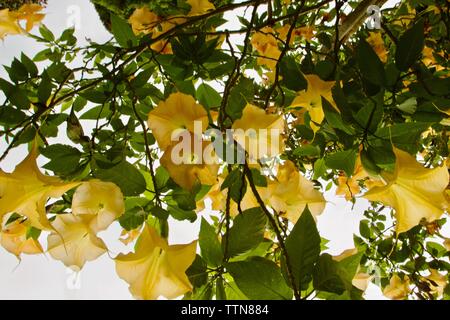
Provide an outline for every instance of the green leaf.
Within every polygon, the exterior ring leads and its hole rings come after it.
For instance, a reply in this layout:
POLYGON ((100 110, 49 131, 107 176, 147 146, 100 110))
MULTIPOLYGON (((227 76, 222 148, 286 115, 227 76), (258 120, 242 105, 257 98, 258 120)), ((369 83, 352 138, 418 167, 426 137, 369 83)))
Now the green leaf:
POLYGON ((188 275, 189 280, 195 288, 198 288, 206 284, 208 279, 207 266, 206 262, 198 255, 196 255, 196 257, 194 261, 190 267, 186 270, 186 274, 188 275))
POLYGON ((221 105, 222 98, 218 92, 213 88, 207 84, 205 83, 201 83, 197 90, 197 98, 200 102, 205 108, 209 109, 217 107, 221 105))
POLYGON ((313 285, 315 290, 330 292, 334 293, 341 294, 345 291, 345 286, 343 282, 337 272, 338 270, 338 263, 332 259, 331 255, 325 253, 321 255, 317 263, 314 268, 313 277, 313 285))
POLYGON ((255 257, 250 260, 246 261, 233 262, 226 265, 226 267, 234 279, 238 287, 249 299, 260 300, 291 300, 293 294, 291 289, 287 285, 283 278, 279 268, 274 262, 260 257, 255 257))
POLYGON ((226 113, 234 120, 238 119, 242 117, 242 112, 247 104, 247 102, 252 100, 254 96, 254 89, 253 81, 247 78, 242 77, 240 80, 237 85, 236 85, 230 90, 230 94, 226 108, 226 113))
POLYGON ((11 125, 15 125, 26 119, 27 117, 25 113, 10 106, 6 105, 0 107, 0 124, 3 125, 9 126, 11 125))
POLYGON ((53 34, 46 26, 42 24, 39 30, 42 37, 49 42, 51 42, 55 40, 55 38, 53 34))
POLYGON ((338 129, 350 135, 354 135, 354 131, 353 128, 345 124, 341 116, 336 110, 330 103, 328 100, 322 97, 322 105, 326 121, 330 124, 333 128, 338 129))
POLYGON ((391 141, 395 146, 412 154, 416 153, 420 147, 420 135, 430 127, 430 123, 422 122, 424 123, 410 122, 407 123, 400 123, 392 125, 387 127, 381 128, 375 132, 374 136, 384 140, 390 143, 391 141))
POLYGON ((20 81, 24 81, 28 79, 28 71, 24 64, 23 64, 17 59, 15 57, 11 65, 11 68, 7 69, 7 70, 12 81, 16 83, 20 81))
POLYGON ((307 82, 302 73, 300 67, 296 62, 294 58, 290 56, 285 56, 280 63, 280 76, 282 77, 281 84, 287 88, 291 90, 298 91, 305 90, 307 87, 307 82))
POLYGON ((111 30, 117 42, 120 46, 124 48, 128 48, 133 46, 137 44, 137 40, 135 36, 129 23, 123 19, 115 15, 111 15, 111 30))
POLYGON ((251 172, 253 181, 255 185, 255 186, 262 187, 267 187, 267 181, 266 177, 261 174, 260 170, 253 168, 252 167, 251 172))
MULTIPOLYGON (((308 208, 305 208, 299 219, 290 233, 287 238, 285 244, 290 264, 297 287, 302 288, 309 282, 312 276, 313 267, 319 258, 320 252, 321 239, 317 229, 316 223, 308 208)), ((286 263, 285 259, 282 259, 282 266, 284 271, 286 271, 286 263)))
POLYGON ((195 211, 189 210, 184 210, 175 206, 169 206, 168 209, 170 216, 179 221, 182 221, 187 220, 190 222, 195 222, 197 218, 197 215, 195 211))
POLYGON ((146 183, 145 179, 139 170, 134 166, 125 161, 123 161, 109 169, 97 169, 95 173, 96 177, 104 181, 109 181, 115 183, 122 191, 125 196, 135 196, 140 194, 144 192, 146 187, 146 183))
POLYGON ((38 69, 35 63, 27 56, 23 53, 21 55, 21 61, 22 63, 26 68, 31 77, 36 77, 38 74, 38 69))
POLYGON ((133 230, 137 228, 143 224, 146 219, 147 215, 147 214, 142 208, 138 207, 134 207, 129 210, 128 210, 121 216, 120 216, 118 220, 120 224, 124 229, 128 231, 133 230))
POLYGON ((357 53, 358 66, 364 78, 368 80, 372 83, 379 86, 384 86, 385 82, 385 73, 383 64, 373 49, 365 40, 361 40, 358 46, 357 53))
POLYGON ((42 75, 41 81, 38 88, 38 94, 39 102, 47 106, 47 102, 51 95, 52 91, 52 83, 50 78, 47 72, 45 70, 42 75))
POLYGON ((397 106, 398 109, 408 114, 414 114, 417 108, 417 99, 416 97, 412 97, 410 98, 409 98, 397 106))
POLYGON ((24 110, 28 110, 30 107, 31 103, 28 98, 27 96, 27 92, 22 89, 18 86, 14 86, 14 85, 5 80, 0 78, 0 90, 2 90, 3 91, 5 95, 12 104, 20 109, 24 110))
POLYGON ((314 174, 313 179, 316 180, 324 174, 326 173, 326 170, 327 168, 325 164, 325 160, 321 158, 322 159, 318 159, 314 164, 314 174))
POLYGON ((204 218, 202 218, 199 235, 199 244, 202 256, 205 261, 211 266, 216 267, 222 265, 223 257, 223 252, 214 227, 210 225, 204 218))
POLYGON ((67 145, 59 144, 54 144, 47 147, 41 150, 41 154, 50 159, 50 162, 49 162, 43 166, 44 168, 52 171, 59 174, 68 174, 75 171, 78 167, 80 158, 82 154, 79 150, 73 147, 67 145))
POLYGON ((325 156, 325 162, 326 166, 332 169, 343 170, 349 177, 353 174, 355 167, 356 162, 357 154, 356 150, 352 149, 344 151, 339 151, 335 153, 325 156))
POLYGON ((172 197, 177 204, 180 209, 188 211, 191 210, 195 210, 196 208, 196 200, 195 195, 190 192, 183 189, 177 189, 172 193, 172 197))
POLYGON ((304 157, 304 156, 311 157, 316 157, 320 155, 320 149, 318 146, 312 145, 308 144, 310 145, 306 145, 298 147, 293 151, 293 153, 295 156, 304 157))
POLYGON ((244 211, 235 218, 233 222, 233 225, 230 229, 228 235, 226 234, 222 239, 222 246, 226 252, 228 257, 232 257, 246 252, 258 246, 263 241, 266 223, 267 223, 267 218, 260 207, 249 209, 244 211), (225 250, 227 239, 228 241, 228 250, 225 250))
POLYGON ((407 71, 419 58, 423 50, 424 46, 424 20, 422 19, 409 29, 399 38, 396 51, 395 59, 397 68, 401 71, 407 71))

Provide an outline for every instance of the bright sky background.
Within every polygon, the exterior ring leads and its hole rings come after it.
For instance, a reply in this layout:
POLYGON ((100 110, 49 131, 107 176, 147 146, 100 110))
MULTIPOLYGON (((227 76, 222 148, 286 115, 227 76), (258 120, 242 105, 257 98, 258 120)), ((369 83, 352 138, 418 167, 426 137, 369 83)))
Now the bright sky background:
MULTIPOLYGON (((116 222, 109 230, 100 234, 110 250, 110 256, 104 255, 95 261, 86 264, 81 273, 77 275, 65 267, 61 262, 53 260, 50 256, 41 255, 35 256, 23 256, 21 263, 12 255, 0 247, 0 299, 131 299, 126 283, 117 276, 114 269, 114 261, 109 257, 114 257, 119 253, 130 249, 121 244, 118 240, 120 228, 116 222), (76 276, 80 280, 74 282, 76 276)), ((349 248, 353 248, 353 234, 358 232, 359 224, 363 211, 368 206, 365 200, 359 199, 354 206, 343 199, 335 197, 333 188, 326 196, 328 203, 325 211, 318 219, 318 225, 321 236, 330 240, 328 253, 336 255, 349 248)), ((104 28, 89 0, 49 0, 44 23, 57 35, 71 24, 77 25, 76 35, 82 44, 87 37, 101 44, 112 37, 104 28)), ((0 65, 10 65, 13 58, 19 56, 22 51, 31 57, 44 48, 33 40, 22 36, 9 36, 0 45, 0 65)), ((176 243, 186 243, 196 238, 199 230, 199 223, 194 224, 177 222, 172 222, 171 227, 171 236, 170 241, 176 243)), ((26 155, 26 148, 23 146, 15 149, 0 165, 3 170, 10 172, 26 155)), ((366 293, 366 298, 383 298, 379 290, 375 285, 371 285, 366 293)), ((0 139, 0 152, 4 151, 6 146, 4 141, 0 139)), ((236 16, 230 24, 230 28, 236 27, 236 16)), ((5 77, 5 71, 1 68, 0 77, 5 77)), ((45 236, 41 236, 41 242, 45 243, 45 236)), ((52 140, 61 143, 61 138, 52 140)), ((392 3, 397 1, 388 1, 392 3)))

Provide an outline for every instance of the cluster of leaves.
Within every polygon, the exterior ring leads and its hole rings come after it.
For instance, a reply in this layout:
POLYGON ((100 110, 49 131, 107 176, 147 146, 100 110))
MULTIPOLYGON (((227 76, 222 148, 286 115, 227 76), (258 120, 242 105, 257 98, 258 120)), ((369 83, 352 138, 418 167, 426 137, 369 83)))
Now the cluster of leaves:
MULTIPOLYGON (((164 239, 169 235, 169 218, 193 222, 197 220, 201 201, 215 186, 197 184, 193 189, 185 188, 176 182, 167 166, 161 165, 161 143, 146 124, 148 115, 174 93, 182 93, 195 98, 204 107, 210 126, 225 131, 243 117, 248 103, 282 116, 287 126, 284 153, 275 159, 289 161, 305 176, 310 176, 318 189, 322 189, 322 182, 339 185, 342 177, 354 177, 359 164, 371 177, 395 170, 397 148, 414 156, 420 153, 427 168, 440 167, 448 156, 447 114, 450 104, 449 51, 449 7, 447 1, 409 1, 383 12, 382 41, 374 44, 368 29, 361 27, 345 41, 340 41, 339 32, 351 32, 338 27, 343 19, 344 1, 251 1, 241 2, 215 1, 216 9, 189 16, 193 1, 127 1, 98 1, 94 4, 112 13, 110 29, 115 39, 103 44, 92 42, 80 47, 71 28, 56 36, 44 26, 32 37, 46 48, 31 59, 24 53, 5 68, 10 80, 0 79, 4 100, 0 110, 1 136, 9 145, 0 157, 4 160, 14 147, 39 140, 41 154, 50 160, 43 167, 63 179, 76 181, 95 178, 116 184, 125 198, 125 213, 117 220, 129 234, 146 224, 153 226, 164 239), (145 33, 137 35, 125 18, 144 5, 161 17, 183 15, 183 21, 155 37, 145 33), (217 31, 226 21, 223 14, 244 8, 252 15, 240 18, 241 25, 235 30, 217 31), (310 106, 298 101, 299 92, 312 92, 316 83, 332 83, 329 89, 313 93, 310 106), (275 40, 274 47, 260 46, 251 38, 262 29, 269 30, 268 42, 275 40), (295 28, 314 27, 314 37, 295 38, 295 28), (171 46, 169 52, 150 49, 159 41, 171 46), (66 136, 70 141, 64 144, 50 144, 49 139, 66 136), (244 36, 243 43, 237 46, 232 43, 234 33, 244 36), (433 49, 425 62, 425 48, 433 49), (323 116, 313 115, 318 105, 323 116), (214 82, 224 89, 221 93, 215 89, 214 82), (280 32, 278 28, 287 27, 285 36, 280 32), (248 69, 257 75, 250 79, 248 69)), ((429 221, 400 234, 385 221, 393 221, 390 212, 374 204, 361 223, 360 236, 355 236, 356 254, 335 258, 326 252, 326 240, 320 238, 312 207, 303 209, 293 219, 257 193, 275 180, 246 164, 224 164, 223 172, 228 172, 218 191, 226 194, 220 214, 201 219, 199 238, 200 252, 187 271, 193 290, 185 295, 186 299, 304 299, 315 297, 325 299, 363 299, 363 287, 354 284, 356 275, 379 268, 377 285, 386 288, 393 274, 408 276, 415 286, 412 292, 418 298, 448 297, 448 287, 442 296, 435 293, 437 284, 423 279, 428 269, 450 272, 447 249, 439 243, 439 231, 446 220, 429 221), (258 205, 246 207, 245 194, 254 194, 258 205), (234 203, 239 214, 233 216, 229 210, 234 203), (425 227, 434 224, 433 232, 425 227)), ((53 204, 53 213, 62 212, 70 206, 70 197, 53 204)), ((347 8, 357 8, 366 2, 348 1, 347 8)), ((363 181, 356 181, 357 192, 366 188, 363 181)))

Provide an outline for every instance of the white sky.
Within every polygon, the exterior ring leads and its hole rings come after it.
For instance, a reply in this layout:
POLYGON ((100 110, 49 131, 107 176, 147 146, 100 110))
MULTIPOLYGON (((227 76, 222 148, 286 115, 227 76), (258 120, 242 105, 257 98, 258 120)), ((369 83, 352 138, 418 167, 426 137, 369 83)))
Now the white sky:
MULTIPOLYGON (((0 247, 0 299, 131 299, 126 283, 119 279, 115 273, 113 260, 106 255, 91 263, 87 263, 80 275, 79 288, 74 288, 73 282, 75 275, 66 269, 63 264, 46 255, 32 256, 23 256, 21 263, 12 255, 0 247)), ((367 205, 366 200, 358 200, 354 207, 343 199, 334 197, 334 189, 326 194, 328 203, 325 211, 318 219, 318 225, 321 236, 330 240, 329 247, 329 253, 336 255, 345 249, 353 248, 353 233, 358 233, 359 223, 363 212, 367 205)), ((80 39, 90 38, 95 41, 100 43, 108 40, 111 36, 103 27, 91 3, 87 0, 50 0, 46 10, 47 14, 44 23, 56 34, 61 33, 72 20, 78 27, 75 35, 80 39)), ((44 48, 33 40, 23 36, 9 36, 0 45, 0 65, 10 65, 13 58, 19 56, 22 51, 31 57, 44 48)), ((171 224, 171 242, 185 243, 197 238, 199 227, 198 223, 193 224, 177 222, 171 224)), ((125 247, 117 240, 120 233, 120 228, 116 222, 107 232, 101 234, 111 252, 110 257, 116 256, 119 252, 131 249, 125 247)), ((9 172, 13 170, 14 166, 25 157, 25 147, 16 148, 0 165, 2 169, 9 172)), ((366 298, 382 298, 377 287, 372 285, 366 293, 366 298)), ((0 140, 0 151, 4 150, 6 146, 5 142, 0 140)), ((0 77, 6 77, 3 68, 0 72, 0 77)), ((41 237, 41 242, 45 243, 45 237, 41 237)))

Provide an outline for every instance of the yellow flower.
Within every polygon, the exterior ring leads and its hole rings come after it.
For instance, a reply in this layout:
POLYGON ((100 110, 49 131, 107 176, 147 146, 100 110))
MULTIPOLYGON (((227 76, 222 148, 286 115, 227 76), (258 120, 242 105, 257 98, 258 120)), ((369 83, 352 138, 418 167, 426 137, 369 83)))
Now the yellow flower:
POLYGON ((214 10, 215 8, 213 4, 207 0, 186 0, 186 1, 191 7, 190 11, 188 15, 191 16, 204 14, 211 10, 214 10))
POLYGON ((295 30, 294 33, 295 35, 303 38, 308 41, 312 41, 315 35, 314 32, 315 32, 315 28, 311 26, 303 26, 305 27, 301 27, 295 30))
POLYGON ((20 219, 18 219, 2 227, 0 234, 0 244, 9 252, 13 254, 19 258, 21 254, 37 254, 44 253, 41 244, 36 240, 31 237, 27 239, 27 231, 29 227, 26 222, 20 219))
POLYGON ((147 34, 152 33, 155 26, 157 26, 160 20, 158 16, 146 7, 142 7, 135 10, 128 20, 132 27, 133 31, 136 35, 143 33, 147 34))
POLYGON ((301 175, 293 162, 288 160, 278 168, 276 180, 268 181, 268 187, 259 189, 262 199, 275 210, 288 218, 292 222, 295 224, 307 205, 313 216, 320 215, 324 209, 326 204, 324 197, 318 190, 314 189, 313 183, 301 175))
POLYGON ((265 110, 251 104, 247 104, 243 111, 242 117, 234 122, 232 126, 234 139, 247 151, 251 160, 257 160, 264 156, 275 156, 283 152, 284 146, 283 131, 284 133, 285 122, 282 116, 274 114, 267 114, 265 110))
POLYGON ((116 271, 120 277, 129 284, 130 291, 135 298, 149 300, 154 300, 161 296, 168 299, 172 299, 184 294, 193 288, 185 272, 195 259, 197 243, 196 241, 183 245, 168 245, 167 241, 159 236, 153 228, 145 226, 143 231, 137 242, 135 249, 135 253, 123 254, 118 255, 115 259, 116 265, 116 271))
POLYGON ((95 217, 92 215, 85 215, 76 216, 72 214, 59 214, 52 223, 55 231, 48 236, 48 252, 53 258, 62 262, 68 267, 78 270, 82 269, 84 265, 87 261, 92 261, 96 259, 107 251, 106 245, 94 232, 90 227, 91 222, 95 217))
POLYGON ((366 273, 360 273, 358 272, 354 277, 352 280, 352 285, 354 286, 363 292, 367 290, 368 286, 372 279, 372 276, 366 273))
POLYGON ((355 248, 350 248, 352 249, 347 249, 345 250, 340 254, 336 256, 333 256, 332 259, 338 262, 339 262, 358 253, 358 250, 355 248))
POLYGON ((372 188, 363 196, 370 201, 378 201, 393 208, 396 212, 397 228, 398 233, 405 232, 418 224, 424 218, 430 222, 439 218, 448 207, 448 203, 445 197, 445 190, 449 182, 449 176, 447 168, 443 166, 432 169, 428 169, 419 164, 414 157, 405 152, 398 149, 394 149, 397 160, 395 170, 392 176, 385 175, 388 180, 388 184, 382 187, 378 186, 372 188))
MULTIPOLYGON (((444 67, 438 64, 434 56, 434 51, 433 49, 427 46, 425 46, 422 52, 422 62, 428 67, 436 67, 436 71, 440 71, 445 69, 444 67)), ((436 54, 440 56, 441 56, 441 53, 435 53, 436 54)))
POLYGON ((45 15, 46 14, 38 13, 38 12, 42 11, 43 7, 37 4, 25 4, 20 7, 19 10, 14 12, 16 19, 21 20, 25 20, 26 22, 25 30, 28 32, 37 24, 38 24, 44 19, 45 15))
POLYGON ((438 270, 432 269, 430 269, 430 275, 425 277, 424 278, 429 281, 428 282, 429 286, 431 290, 431 294, 437 295, 438 297, 442 296, 445 288, 449 282, 447 279, 447 276, 440 274, 438 270))
POLYGON ((5 36, 8 35, 20 34, 22 31, 20 27, 17 22, 16 18, 9 9, 4 9, 0 10, 0 39, 4 39, 5 36))
POLYGON ((383 295, 390 299, 397 300, 402 300, 406 298, 410 292, 411 291, 409 286, 409 284, 410 286, 409 279, 406 275, 403 280, 397 275, 395 273, 391 278, 390 280, 390 284, 384 288, 383 293, 383 295))
POLYGON ((217 176, 219 168, 218 159, 214 151, 212 142, 202 141, 200 137, 196 137, 190 133, 188 138, 183 138, 181 142, 176 142, 167 148, 160 160, 161 165, 165 167, 168 171, 170 176, 178 185, 187 190, 192 190, 196 184, 213 185, 217 182, 217 176))
POLYGON ((377 32, 369 32, 369 36, 366 40, 371 46, 382 62, 386 63, 388 55, 388 53, 385 47, 384 41, 382 38, 381 33, 377 32))
MULTIPOLYGON (((275 31, 270 27, 264 27, 253 35, 251 39, 251 43, 253 48, 258 52, 259 56, 257 60, 258 65, 264 65, 271 71, 268 75, 270 80, 274 81, 276 66, 278 62, 281 52, 278 47, 278 43, 275 31)), ((283 32, 283 29, 280 30, 283 32)))
POLYGON ((0 220, 5 214, 14 212, 27 217, 30 221, 30 225, 39 229, 52 229, 48 220, 45 207, 46 203, 49 198, 59 198, 66 192, 79 184, 79 182, 65 182, 54 176, 43 175, 40 171, 36 163, 37 153, 37 148, 34 146, 29 155, 18 165, 12 173, 6 173, 0 170, 0 220))
POLYGON ((336 82, 332 81, 323 81, 316 75, 310 74, 312 75, 305 75, 307 82, 307 89, 298 93, 297 97, 292 101, 291 107, 303 107, 308 111, 312 121, 311 127, 315 133, 317 131, 324 118, 324 114, 322 106, 322 96, 338 111, 339 111, 335 105, 333 99, 331 90, 336 82))
POLYGON ((444 247, 448 250, 446 251, 450 251, 450 238, 446 238, 444 242, 444 247))
POLYGON ((95 179, 83 183, 77 188, 73 196, 72 203, 72 211, 74 215, 82 215, 86 214, 95 216, 91 221, 91 229, 95 232, 102 231, 108 228, 111 223, 113 222, 125 212, 125 206, 122 193, 119 187, 111 182, 105 182, 95 179))
POLYGON ((209 123, 207 113, 203 106, 197 104, 195 100, 192 96, 181 93, 173 93, 165 101, 161 101, 156 108, 149 113, 148 124, 160 148, 164 150, 173 143, 171 138, 173 133, 178 133, 185 129, 193 133, 196 120, 200 125, 201 132, 204 132, 208 126, 209 123))
POLYGON ((137 239, 140 234, 140 229, 138 228, 139 229, 135 229, 128 231, 124 229, 122 231, 119 240, 120 241, 124 244, 127 245, 137 239))

